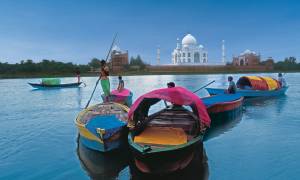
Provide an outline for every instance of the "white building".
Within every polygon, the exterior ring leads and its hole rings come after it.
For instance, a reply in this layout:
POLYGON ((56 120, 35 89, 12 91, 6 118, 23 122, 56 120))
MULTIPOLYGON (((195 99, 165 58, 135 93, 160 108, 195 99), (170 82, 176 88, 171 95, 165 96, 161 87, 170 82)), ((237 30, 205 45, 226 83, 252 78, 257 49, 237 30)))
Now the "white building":
POLYGON ((193 65, 198 64, 198 65, 203 64, 207 64, 208 60, 207 53, 208 52, 204 50, 204 46, 200 44, 200 45, 197 44, 197 40, 190 34, 187 34, 182 40, 181 44, 180 46, 179 39, 177 39, 177 46, 174 50, 172 54, 172 63, 175 64, 189 64, 193 65))

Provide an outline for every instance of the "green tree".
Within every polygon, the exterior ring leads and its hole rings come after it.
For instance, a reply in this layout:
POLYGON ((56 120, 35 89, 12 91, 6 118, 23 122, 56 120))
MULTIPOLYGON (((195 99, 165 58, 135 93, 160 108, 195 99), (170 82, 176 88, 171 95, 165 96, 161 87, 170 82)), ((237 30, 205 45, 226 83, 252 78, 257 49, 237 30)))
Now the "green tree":
POLYGON ((99 59, 95 58, 94 58, 87 64, 90 66, 94 68, 100 68, 101 64, 101 61, 99 59))
POLYGON ((294 57, 287 57, 289 58, 285 58, 284 62, 288 64, 298 64, 296 62, 296 58, 294 57))
POLYGON ((140 55, 136 55, 138 56, 136 58, 132 57, 130 59, 130 66, 133 67, 138 67, 140 69, 145 69, 146 65, 143 61, 140 55))

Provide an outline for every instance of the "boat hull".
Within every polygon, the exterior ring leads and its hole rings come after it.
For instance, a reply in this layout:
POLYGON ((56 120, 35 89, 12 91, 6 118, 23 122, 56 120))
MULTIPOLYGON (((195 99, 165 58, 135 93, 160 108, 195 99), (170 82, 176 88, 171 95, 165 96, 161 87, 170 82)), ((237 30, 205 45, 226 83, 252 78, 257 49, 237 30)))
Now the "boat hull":
POLYGON ((34 88, 41 89, 46 89, 50 88, 48 89, 55 88, 73 88, 78 87, 83 83, 81 82, 79 83, 70 83, 66 84, 52 85, 41 84, 35 83, 27 83, 30 85, 34 88))
POLYGON ((222 124, 224 120, 233 119, 237 117, 242 113, 243 97, 242 97, 239 99, 234 101, 228 102, 219 103, 212 106, 207 109, 209 115, 211 119, 211 126, 209 127, 213 127, 219 124, 222 124))
MULTIPOLYGON (((244 97, 245 98, 263 97, 271 97, 284 95, 288 88, 289 87, 283 87, 283 88, 276 90, 265 91, 259 90, 243 90, 239 89, 236 91, 236 95, 237 94, 244 97)), ((206 89, 210 95, 214 95, 225 94, 225 90, 227 89, 215 88, 206 88, 206 89)))
POLYGON ((185 167, 189 165, 195 154, 199 149, 197 147, 201 146, 203 150, 203 142, 202 144, 203 137, 202 135, 197 137, 186 144, 177 146, 173 146, 167 149, 161 150, 153 150, 143 151, 143 148, 139 145, 134 143, 132 139, 132 135, 133 134, 129 133, 128 140, 130 149, 131 149, 134 160, 135 165, 140 171, 144 173, 159 174, 165 174, 173 172, 184 169, 185 167))
POLYGON ((121 131, 117 133, 113 136, 111 138, 102 140, 102 141, 98 139, 98 140, 93 139, 83 135, 79 132, 80 134, 79 141, 86 147, 90 149, 102 152, 108 152, 113 150, 123 148, 121 147, 126 147, 127 141, 126 142, 126 137, 128 133, 128 130, 126 126, 124 126, 121 131))

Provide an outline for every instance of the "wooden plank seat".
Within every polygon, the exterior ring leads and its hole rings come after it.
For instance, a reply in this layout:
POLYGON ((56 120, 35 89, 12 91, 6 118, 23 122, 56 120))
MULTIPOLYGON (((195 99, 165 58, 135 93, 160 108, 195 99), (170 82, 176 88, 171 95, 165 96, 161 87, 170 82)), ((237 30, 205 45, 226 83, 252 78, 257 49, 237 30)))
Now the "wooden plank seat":
POLYGON ((197 121, 193 115, 189 112, 188 111, 176 110, 167 110, 155 115, 156 116, 151 117, 151 120, 149 120, 147 126, 154 127, 167 127, 182 128, 187 134, 191 134, 194 130, 196 125, 196 121, 197 121))

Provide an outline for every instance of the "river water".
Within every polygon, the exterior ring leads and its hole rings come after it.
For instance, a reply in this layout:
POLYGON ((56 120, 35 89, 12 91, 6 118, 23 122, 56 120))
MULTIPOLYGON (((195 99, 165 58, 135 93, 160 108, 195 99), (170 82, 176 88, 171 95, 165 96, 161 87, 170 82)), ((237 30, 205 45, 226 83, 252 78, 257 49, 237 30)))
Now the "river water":
MULTIPOLYGON (((87 102, 94 87, 97 77, 84 77, 83 81, 88 85, 86 87, 78 88, 47 90, 33 90, 26 82, 38 82, 40 79, 0 79, 0 179, 88 179, 92 178, 115 179, 143 178, 132 166, 128 165, 127 152, 120 153, 107 157, 83 147, 77 143, 78 133, 73 120, 84 107, 87 102)), ((194 164, 184 172, 175 175, 170 178, 184 177, 194 179, 208 178, 213 179, 299 179, 300 169, 300 73, 292 73, 284 75, 290 87, 286 95, 278 98, 249 102, 245 105, 242 117, 234 120, 231 123, 218 128, 204 143, 208 163, 199 163, 196 159, 194 164)), ((213 80, 217 81, 210 87, 227 87, 227 74, 223 75, 188 75, 134 76, 124 77, 125 85, 133 91, 135 99, 144 93, 160 87, 165 87, 167 82, 174 81, 176 85, 183 86, 191 90, 195 90, 213 80)), ((91 104, 100 103, 101 87, 98 87, 91 104)), ((117 87, 117 77, 111 77, 111 87, 117 87)), ((76 78, 62 78, 62 82, 74 82, 76 78)), ((209 95, 205 90, 201 90, 197 94, 202 97, 209 95)), ((258 74, 272 76, 276 78, 276 74, 258 74)), ((232 75, 236 79, 243 74, 232 75)))

